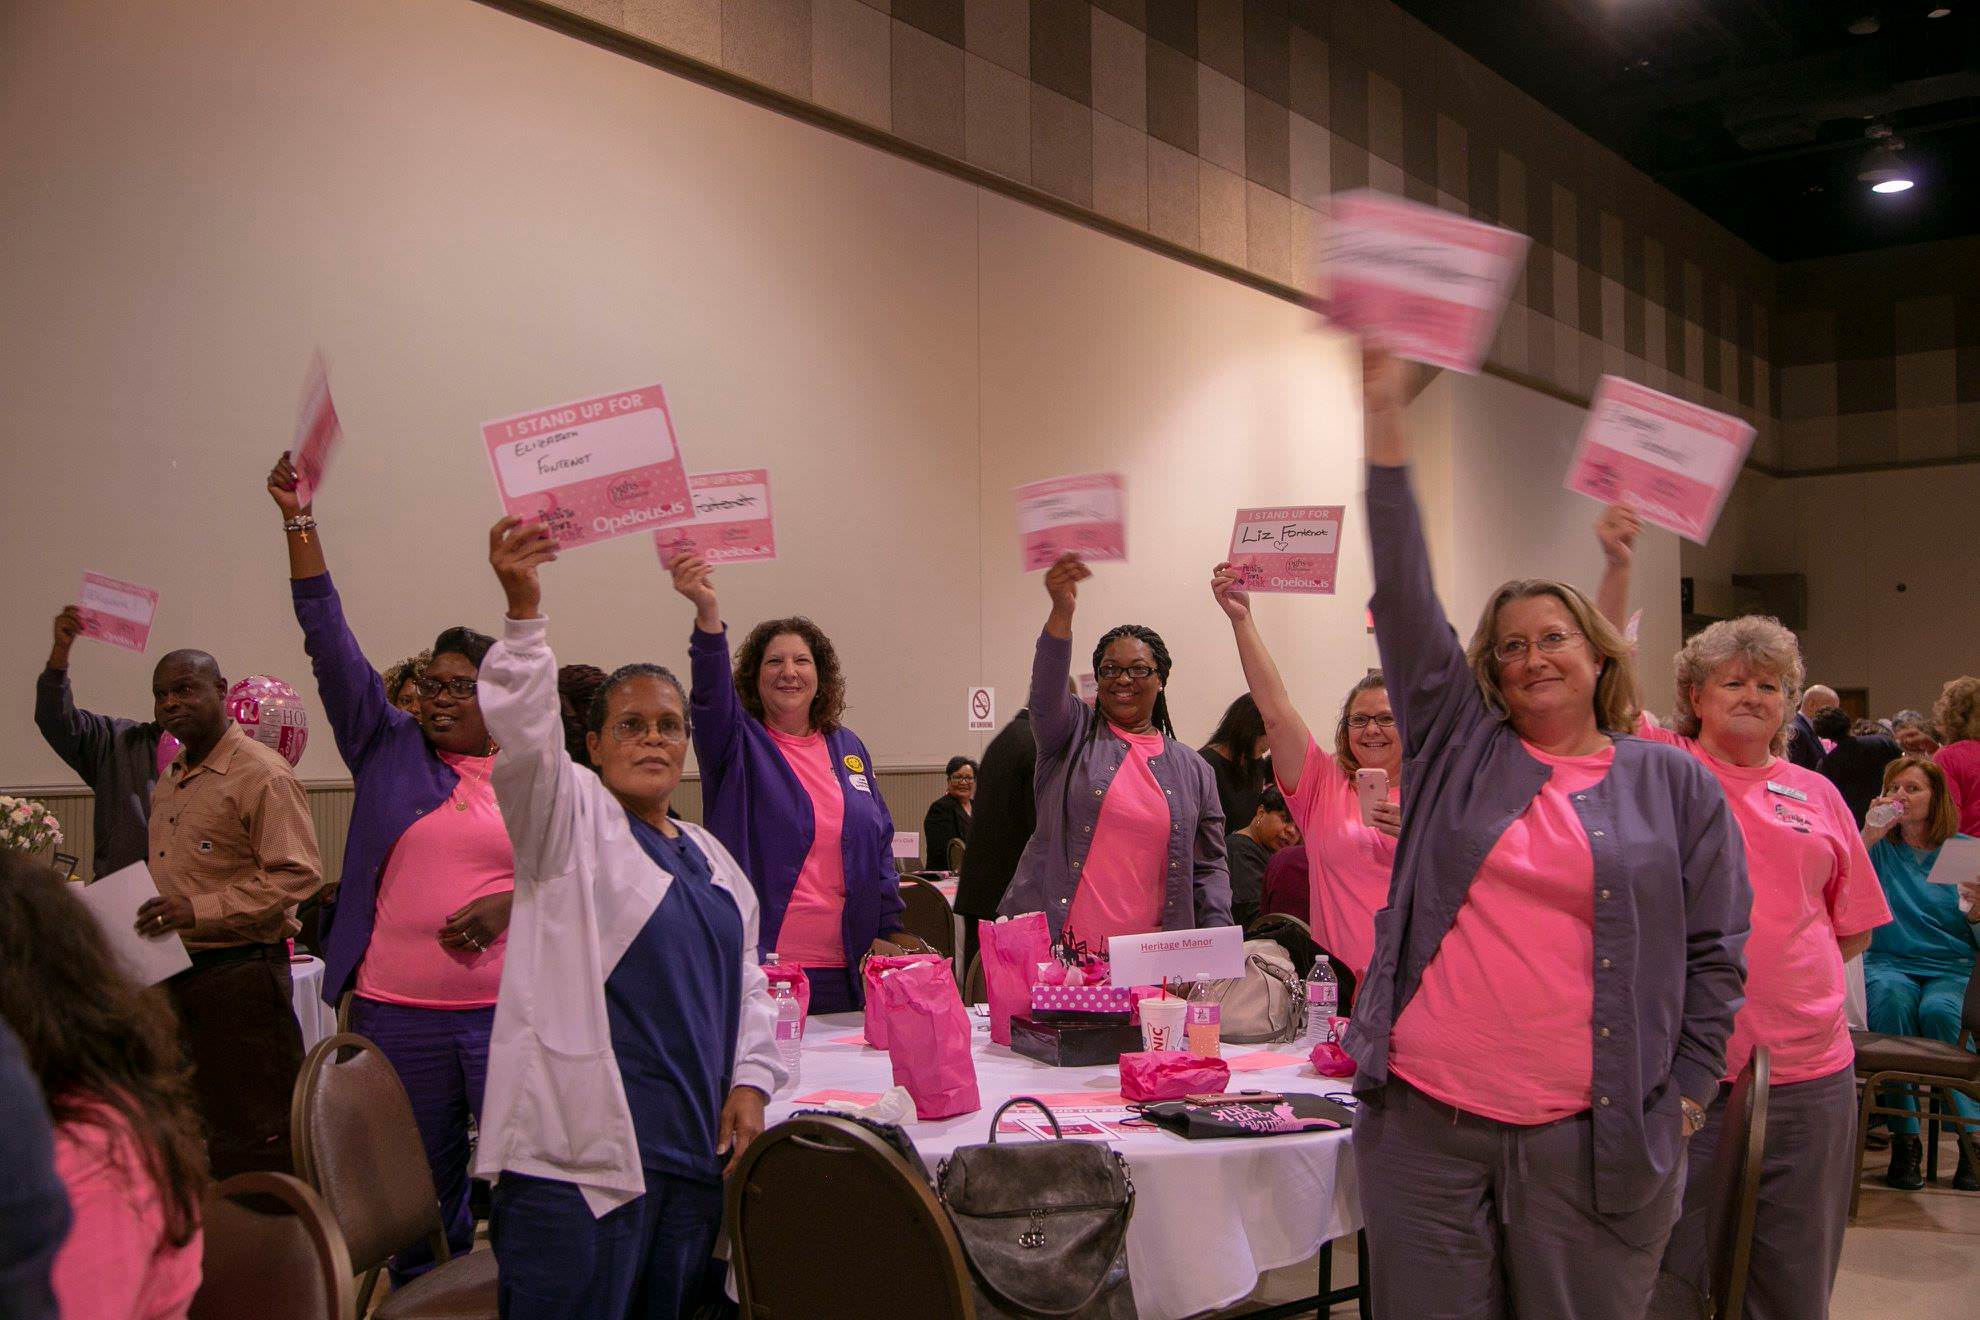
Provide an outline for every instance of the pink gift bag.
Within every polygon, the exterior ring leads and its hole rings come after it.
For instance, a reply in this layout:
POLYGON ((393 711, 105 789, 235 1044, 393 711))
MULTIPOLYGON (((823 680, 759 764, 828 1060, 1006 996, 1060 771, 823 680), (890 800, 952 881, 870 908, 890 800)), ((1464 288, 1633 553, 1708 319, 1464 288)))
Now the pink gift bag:
POLYGON ((894 1084, 904 1087, 914 1100, 917 1118, 927 1120, 946 1118, 976 1111, 981 1107, 971 1047, 972 1028, 948 963, 939 959, 902 967, 881 979, 877 991, 892 1047, 889 1051, 894 1084))
POLYGON ((801 1009, 800 1026, 800 1036, 803 1031, 803 1023, 808 1016, 811 993, 809 978, 799 966, 780 964, 769 964, 761 967, 768 981, 773 984, 781 981, 791 985, 801 1009))
POLYGON ((1338 1078, 1353 1076, 1357 1070, 1356 1063, 1339 1044, 1332 1041, 1323 1041, 1315 1044, 1308 1059, 1319 1075, 1338 1078))
POLYGON ((1029 1010, 1030 988, 1038 974, 1037 965, 1051 957, 1049 928, 1044 912, 1032 912, 995 922, 981 922, 978 928, 993 1042, 1010 1045, 1010 1017, 1029 1010))
POLYGON ((1220 1093, 1226 1090, 1230 1075, 1229 1065, 1223 1059, 1198 1056, 1181 1049, 1122 1053, 1119 1060, 1120 1094, 1127 1100, 1142 1102, 1177 1099, 1196 1094, 1220 1093))
POLYGON ((864 996, 864 1036, 868 1047, 885 1050, 889 1047, 885 1017, 878 1004, 878 986, 884 973, 919 962, 945 962, 941 955, 932 953, 897 955, 878 955, 867 958, 863 964, 862 973, 864 996))

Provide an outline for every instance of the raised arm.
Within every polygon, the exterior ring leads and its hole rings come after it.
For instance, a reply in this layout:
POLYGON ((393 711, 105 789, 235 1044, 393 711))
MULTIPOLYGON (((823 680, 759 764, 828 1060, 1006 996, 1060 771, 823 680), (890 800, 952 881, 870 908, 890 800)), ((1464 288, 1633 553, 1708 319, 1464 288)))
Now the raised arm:
POLYGON ((1604 570, 1596 597, 1597 608, 1620 631, 1625 628, 1634 547, 1641 529, 1641 520, 1635 512, 1625 505, 1607 506, 1595 524, 1595 532, 1604 556, 1604 570))
POLYGON ((1463 649, 1436 595, 1419 513, 1408 478, 1409 449, 1403 416, 1407 383, 1406 364, 1370 344, 1363 343, 1364 440, 1367 468, 1365 497, 1375 582, 1371 604, 1382 668, 1399 721, 1407 755, 1414 756, 1433 740, 1442 738, 1459 712, 1482 702, 1463 649))
POLYGON ((70 604, 54 617, 53 642, 46 665, 36 684, 35 723, 48 745, 72 770, 89 783, 95 780, 97 767, 109 753, 120 731, 136 726, 133 721, 99 715, 74 706, 68 673, 70 651, 83 625, 78 607, 70 604))
POLYGON ((1036 645, 1028 701, 1036 741, 1040 755, 1058 754, 1071 744, 1081 728, 1081 701, 1069 691, 1071 660, 1071 629, 1075 612, 1078 583, 1091 576, 1091 569, 1071 553, 1061 556, 1045 574, 1044 584, 1051 603, 1047 620, 1036 645))
POLYGON ((557 661, 547 642, 547 621, 540 611, 541 592, 537 569, 558 557, 555 545, 543 525, 505 516, 490 531, 490 561, 508 601, 503 634, 485 656, 479 670, 479 700, 489 731, 500 747, 491 779, 513 847, 517 886, 558 879, 571 865, 580 799, 565 742, 557 684, 557 661))
POLYGON ((1298 790, 1311 737, 1310 729, 1293 704, 1275 662, 1261 636, 1250 608, 1250 594, 1240 588, 1238 575, 1228 562, 1219 563, 1213 573, 1212 596, 1230 621, 1246 683, 1262 717, 1278 783, 1288 793, 1298 790))
POLYGON ((693 742, 700 771, 706 780, 720 775, 737 759, 743 734, 743 721, 749 718, 736 691, 729 646, 712 580, 713 568, 700 556, 680 553, 666 562, 675 590, 695 606, 695 624, 689 641, 693 742))
POLYGON ((392 709, 380 677, 365 656, 349 626, 328 572, 320 535, 309 506, 299 501, 297 477, 286 450, 267 476, 267 490, 284 520, 293 604, 324 708, 340 753, 347 766, 356 771, 377 738, 394 718, 407 718, 392 709))

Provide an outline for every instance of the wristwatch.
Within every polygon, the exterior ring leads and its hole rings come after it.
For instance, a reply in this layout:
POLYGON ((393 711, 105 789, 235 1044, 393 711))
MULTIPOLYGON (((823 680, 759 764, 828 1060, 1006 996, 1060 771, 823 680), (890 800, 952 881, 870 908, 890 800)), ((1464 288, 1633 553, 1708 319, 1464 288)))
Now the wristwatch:
POLYGON ((1685 1136, 1695 1135, 1704 1126, 1706 1119, 1706 1110, 1690 1098, 1680 1096, 1680 1104, 1686 1123, 1685 1136))

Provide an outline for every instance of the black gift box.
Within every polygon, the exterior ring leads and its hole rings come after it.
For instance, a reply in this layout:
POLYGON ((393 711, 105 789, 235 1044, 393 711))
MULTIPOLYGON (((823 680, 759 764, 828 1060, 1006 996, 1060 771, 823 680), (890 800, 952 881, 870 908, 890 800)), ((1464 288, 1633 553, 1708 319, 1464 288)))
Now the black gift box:
POLYGON ((1021 1015, 1013 1015, 1010 1024, 1012 1049, 1017 1053, 1056 1067, 1080 1067, 1117 1064, 1121 1054, 1142 1049, 1141 1027, 1121 1022, 1036 1021, 1021 1015))

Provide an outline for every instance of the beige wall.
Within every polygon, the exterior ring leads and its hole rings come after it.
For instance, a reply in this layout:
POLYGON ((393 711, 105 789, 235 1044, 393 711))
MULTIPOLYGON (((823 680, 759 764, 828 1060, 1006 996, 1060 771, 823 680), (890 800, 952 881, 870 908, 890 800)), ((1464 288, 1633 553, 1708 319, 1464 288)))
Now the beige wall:
MULTIPOLYGON (((1022 480, 1105 466, 1129 472, 1132 564, 1099 570, 1080 635, 1131 616, 1164 630, 1176 649, 1175 713, 1185 737, 1203 736, 1240 677, 1205 585, 1239 503, 1357 502, 1356 433, 1345 350, 1287 304, 885 154, 457 0, 135 6, 77 0, 15 9, 0 66, 0 211, 11 218, 0 278, 0 397, 17 444, 46 446, 45 476, 9 487, 0 540, 21 625, 0 638, 0 664, 18 693, 0 716, 0 784, 69 781, 32 731, 27 688, 47 645, 43 627, 88 567, 160 589, 159 628, 145 658, 84 642, 74 662, 79 697, 106 710, 141 713, 150 663, 173 645, 208 647, 229 673, 274 672, 313 694, 289 608, 280 537, 261 479, 291 431, 296 392, 311 347, 324 347, 348 438, 319 504, 326 544, 361 640, 381 664, 425 643, 443 623, 495 624, 501 601, 484 563, 486 527, 498 512, 476 427, 488 417, 657 377, 666 383, 690 465, 772 468, 784 559, 722 570, 725 613, 735 623, 807 609, 836 637, 852 680, 851 719, 886 765, 925 765, 984 742, 963 732, 963 689, 994 682, 1004 718, 1019 704, 1043 592, 1016 567, 1008 488, 1022 480)), ((688 619, 640 537, 573 552, 546 575, 559 655, 607 665, 645 656, 682 663, 688 619)), ((1325 708, 1374 654, 1359 622, 1368 579, 1363 538, 1349 532, 1339 597, 1268 602, 1263 612, 1309 707, 1325 708)), ((323 781, 343 773, 320 723, 301 773, 323 781)))

